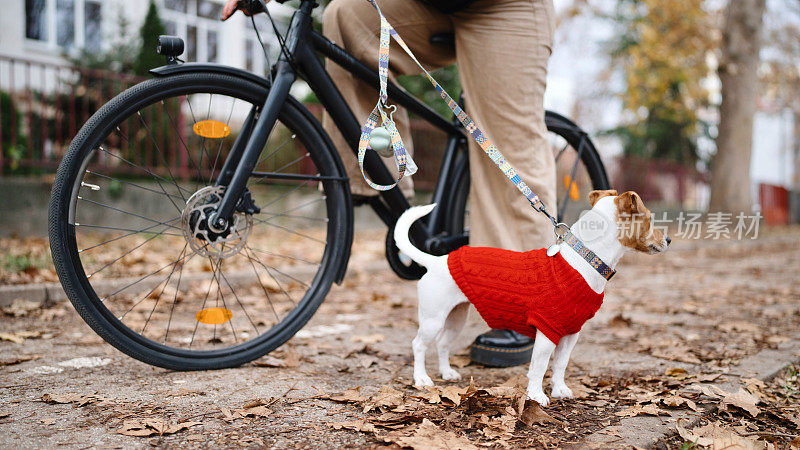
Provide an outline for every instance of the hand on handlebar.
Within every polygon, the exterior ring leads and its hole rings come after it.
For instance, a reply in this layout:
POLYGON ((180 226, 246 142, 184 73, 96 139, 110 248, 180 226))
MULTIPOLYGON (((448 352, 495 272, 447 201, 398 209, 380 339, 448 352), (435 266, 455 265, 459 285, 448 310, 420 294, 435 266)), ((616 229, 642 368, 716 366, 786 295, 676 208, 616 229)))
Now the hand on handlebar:
MULTIPOLYGON (((241 10, 246 15, 252 15, 263 11, 263 7, 261 3, 257 1, 239 0, 228 0, 223 9, 221 20, 224 21, 231 17, 237 10, 241 10)), ((264 4, 268 3, 271 0, 265 0, 264 4)))

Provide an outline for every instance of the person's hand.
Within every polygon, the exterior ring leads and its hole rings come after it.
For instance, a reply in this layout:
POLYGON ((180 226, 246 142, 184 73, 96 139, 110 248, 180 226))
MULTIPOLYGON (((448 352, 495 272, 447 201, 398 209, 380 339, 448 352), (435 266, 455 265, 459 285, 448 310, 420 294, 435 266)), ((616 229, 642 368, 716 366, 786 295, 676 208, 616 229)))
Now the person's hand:
MULTIPOLYGON (((231 17, 237 10, 241 10, 245 14, 249 16, 260 11, 250 11, 246 5, 248 2, 237 0, 228 0, 225 5, 223 9, 221 20, 224 21, 231 17)), ((269 3, 269 0, 266 0, 265 3, 269 3)))

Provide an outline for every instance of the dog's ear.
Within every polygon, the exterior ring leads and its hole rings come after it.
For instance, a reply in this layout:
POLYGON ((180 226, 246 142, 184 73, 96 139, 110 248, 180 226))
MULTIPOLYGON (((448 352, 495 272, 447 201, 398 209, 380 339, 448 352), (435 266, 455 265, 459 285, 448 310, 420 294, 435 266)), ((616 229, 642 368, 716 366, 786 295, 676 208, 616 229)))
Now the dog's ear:
POLYGON ((588 198, 591 206, 594 206, 599 199, 608 196, 617 196, 618 194, 616 190, 595 190, 590 192, 588 198))
POLYGON ((632 191, 628 191, 616 197, 615 201, 619 213, 629 215, 642 214, 646 212, 646 207, 638 194, 632 191))

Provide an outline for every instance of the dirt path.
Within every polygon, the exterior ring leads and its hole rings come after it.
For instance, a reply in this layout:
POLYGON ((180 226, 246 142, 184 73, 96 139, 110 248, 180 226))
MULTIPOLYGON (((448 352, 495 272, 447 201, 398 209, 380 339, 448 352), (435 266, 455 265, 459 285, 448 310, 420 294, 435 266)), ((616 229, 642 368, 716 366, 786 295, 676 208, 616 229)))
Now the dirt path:
MULTIPOLYGON (((623 420, 648 416, 657 428, 677 429, 679 417, 698 416, 753 443, 770 441, 785 448, 799 433, 797 372, 785 372, 770 384, 758 384, 736 370, 740 362, 769 349, 780 349, 800 339, 800 286, 796 280, 800 259, 800 229, 769 230, 755 241, 677 241, 663 257, 628 256, 610 286, 602 310, 585 328, 566 378, 580 398, 556 402, 542 412, 531 407, 519 418, 518 385, 527 368, 491 369, 470 365, 460 368, 464 380, 453 384, 435 380, 442 390, 419 392, 409 385, 411 375, 409 343, 415 331, 415 284, 396 279, 382 260, 382 234, 361 231, 345 283, 335 288, 309 325, 284 348, 253 364, 222 371, 182 373, 149 367, 117 352, 92 333, 68 303, 27 311, 24 302, 3 311, 0 347, 0 447, 179 446, 367 447, 391 444, 427 448, 442 446, 582 446, 606 436, 605 446, 639 445, 647 430, 631 430, 623 420), (739 397, 730 395, 739 385, 746 388, 739 397)), ((463 341, 464 349, 484 327, 474 315, 463 341)), ((702 421, 687 436, 710 436, 702 421)), ((468 363, 463 352, 453 358, 458 367, 468 363)), ((678 445, 689 438, 677 438, 659 445, 678 445)))

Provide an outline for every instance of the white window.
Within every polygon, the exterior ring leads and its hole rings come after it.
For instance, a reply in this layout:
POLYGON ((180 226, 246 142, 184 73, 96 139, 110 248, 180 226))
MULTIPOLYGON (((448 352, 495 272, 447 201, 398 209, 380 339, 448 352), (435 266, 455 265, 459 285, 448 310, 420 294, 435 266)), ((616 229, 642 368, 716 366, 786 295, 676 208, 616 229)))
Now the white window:
POLYGON ((184 39, 186 45, 183 58, 190 62, 217 62, 221 51, 220 37, 222 31, 220 19, 222 8, 221 0, 216 1, 208 0, 164 0, 163 8, 160 12, 168 34, 176 35, 184 39))
POLYGON ((26 38, 31 41, 36 41, 54 49, 61 49, 68 50, 75 48, 99 49, 102 45, 102 13, 101 0, 25 0, 25 14, 26 38))

